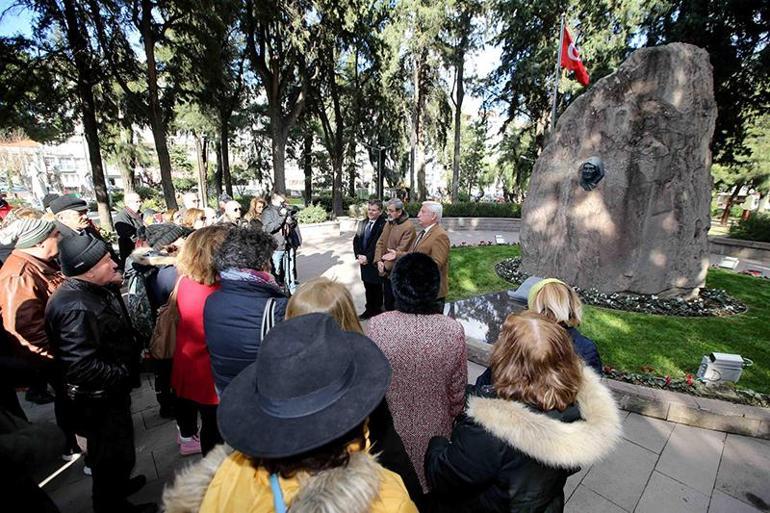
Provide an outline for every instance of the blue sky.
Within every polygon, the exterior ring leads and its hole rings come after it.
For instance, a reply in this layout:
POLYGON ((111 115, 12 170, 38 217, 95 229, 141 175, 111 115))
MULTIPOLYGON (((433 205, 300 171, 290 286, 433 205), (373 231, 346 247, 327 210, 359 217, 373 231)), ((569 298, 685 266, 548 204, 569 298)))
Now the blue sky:
POLYGON ((10 36, 20 34, 31 37, 32 12, 25 8, 15 7, 11 7, 16 3, 12 0, 0 0, 0 30, 0 36, 10 36))

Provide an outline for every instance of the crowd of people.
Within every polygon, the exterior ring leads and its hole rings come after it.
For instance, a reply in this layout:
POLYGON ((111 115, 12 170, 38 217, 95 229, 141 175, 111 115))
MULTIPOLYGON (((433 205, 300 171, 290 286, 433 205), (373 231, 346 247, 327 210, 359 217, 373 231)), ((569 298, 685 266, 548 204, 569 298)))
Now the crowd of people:
POLYGON ((46 212, 15 208, 0 228, 0 244, 11 250, 0 269, 0 304, 4 329, 0 362, 0 453, 10 484, 25 493, 24 511, 59 511, 32 479, 41 451, 58 452, 69 458, 82 451, 91 480, 94 512, 153 512, 157 504, 133 504, 127 498, 145 485, 145 476, 132 476, 135 453, 130 393, 139 383, 141 368, 152 365, 160 415, 176 420, 176 446, 183 457, 200 453, 203 458, 180 472, 163 491, 163 508, 170 512, 445 512, 562 511, 566 477, 607 455, 619 437, 620 417, 609 391, 600 383, 601 363, 595 344, 576 330, 581 320, 581 301, 568 285, 556 279, 543 280, 529 291, 529 311, 508 316, 493 349, 489 369, 470 387, 463 325, 443 313, 448 290, 449 237, 441 225, 441 203, 424 202, 414 225, 401 200, 371 201, 353 239, 353 251, 366 292, 366 309, 359 315, 345 286, 320 276, 300 285, 296 278, 296 251, 302 241, 294 214, 282 195, 254 199, 246 216, 230 197, 220 197, 220 212, 205 210, 194 193, 183 196, 183 210, 161 214, 141 210, 141 197, 127 193, 124 208, 116 217, 117 253, 88 221, 86 204, 72 195, 47 198, 46 212), (28 400, 53 401, 57 427, 29 424, 15 392, 26 386, 28 400), (37 446, 11 442, 45 436, 37 446))

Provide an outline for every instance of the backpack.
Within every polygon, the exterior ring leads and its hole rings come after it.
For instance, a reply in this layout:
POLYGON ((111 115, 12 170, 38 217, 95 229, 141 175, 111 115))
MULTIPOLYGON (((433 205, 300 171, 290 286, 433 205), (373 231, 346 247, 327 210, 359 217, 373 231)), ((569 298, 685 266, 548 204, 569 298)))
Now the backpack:
POLYGON ((125 265, 125 274, 124 278, 127 284, 126 305, 131 321, 143 344, 146 347, 153 333, 155 324, 155 314, 149 298, 146 286, 146 280, 148 275, 153 272, 157 272, 157 269, 152 268, 149 272, 144 273, 134 267, 130 257, 125 265))

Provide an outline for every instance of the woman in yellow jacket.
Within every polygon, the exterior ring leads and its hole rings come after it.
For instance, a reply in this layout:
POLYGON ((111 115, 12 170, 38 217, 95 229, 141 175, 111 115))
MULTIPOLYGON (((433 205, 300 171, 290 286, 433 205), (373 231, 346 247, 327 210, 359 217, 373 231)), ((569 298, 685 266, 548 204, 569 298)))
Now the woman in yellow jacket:
POLYGON ((326 314, 314 313, 287 320, 275 326, 263 340, 256 362, 239 374, 223 392, 218 412, 218 420, 222 437, 231 448, 219 446, 197 464, 183 471, 163 495, 164 509, 170 513, 365 513, 417 513, 399 475, 383 468, 369 452, 366 431, 367 417, 383 398, 390 381, 391 371, 386 359, 373 342, 360 334, 342 331, 332 317, 326 314))

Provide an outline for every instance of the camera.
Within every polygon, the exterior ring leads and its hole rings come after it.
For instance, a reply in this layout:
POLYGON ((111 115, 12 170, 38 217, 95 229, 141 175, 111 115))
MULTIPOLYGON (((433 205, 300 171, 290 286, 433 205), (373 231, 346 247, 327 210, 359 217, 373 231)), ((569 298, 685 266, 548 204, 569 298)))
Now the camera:
POLYGON ((279 211, 280 215, 284 217, 288 217, 289 216, 294 217, 299 212, 299 208, 295 205, 290 205, 292 206, 283 206, 279 211))

